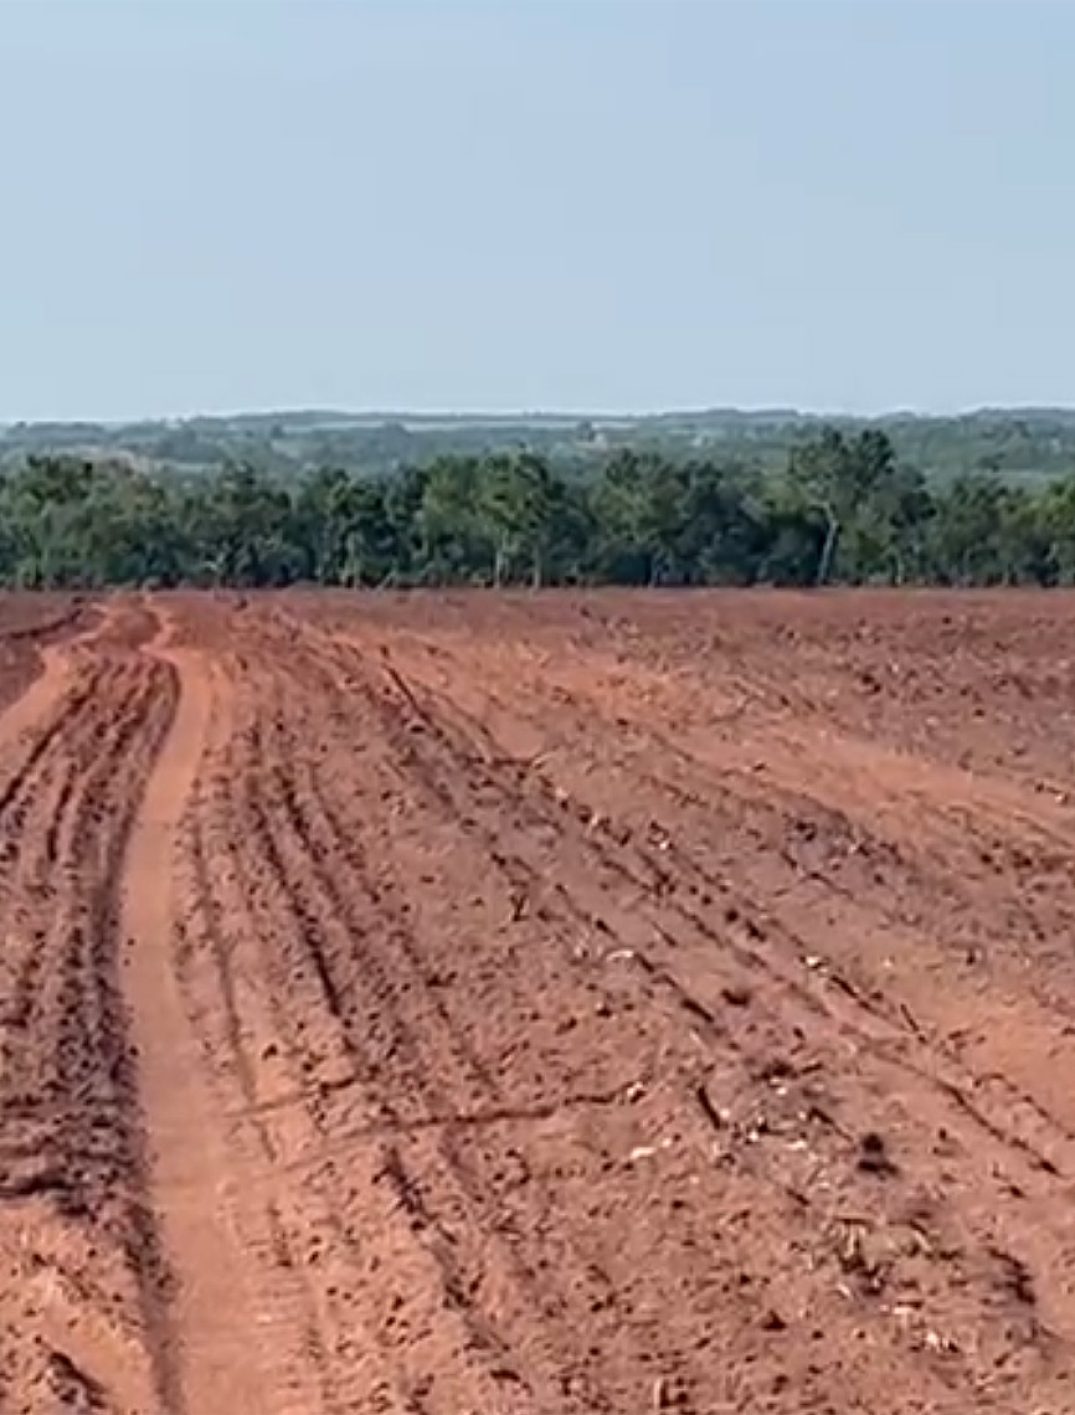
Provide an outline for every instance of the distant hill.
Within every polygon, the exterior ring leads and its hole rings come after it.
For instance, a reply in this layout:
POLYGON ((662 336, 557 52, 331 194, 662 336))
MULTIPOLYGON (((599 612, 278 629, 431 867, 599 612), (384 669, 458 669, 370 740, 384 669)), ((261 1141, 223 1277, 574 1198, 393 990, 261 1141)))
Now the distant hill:
POLYGON ((421 413, 299 409, 123 423, 64 422, 16 423, 0 429, 0 467, 22 461, 27 454, 61 451, 195 473, 240 460, 283 476, 326 464, 378 474, 444 453, 482 452, 526 445, 566 466, 590 464, 620 444, 655 446, 674 456, 715 458, 766 472, 784 465, 789 448, 824 421, 845 427, 878 426, 889 432, 901 459, 942 481, 964 473, 995 473, 1007 479, 1047 479, 1075 471, 1075 408, 984 408, 954 416, 924 416, 901 410, 875 418, 830 417, 784 408, 750 410, 718 408, 633 416, 536 411, 516 414, 421 413))

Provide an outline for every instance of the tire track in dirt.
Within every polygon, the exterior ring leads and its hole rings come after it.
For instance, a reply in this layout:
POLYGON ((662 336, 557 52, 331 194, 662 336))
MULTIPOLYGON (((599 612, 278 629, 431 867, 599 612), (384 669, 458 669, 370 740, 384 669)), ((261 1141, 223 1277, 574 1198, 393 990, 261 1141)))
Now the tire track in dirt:
POLYGON ((466 1299, 453 1287, 451 1243, 432 1254, 415 1233, 407 1189, 399 1190, 393 1144, 396 1102, 411 1110, 412 1100, 376 1073, 386 1019, 376 1000, 365 1014, 355 1007, 356 977, 337 989, 338 952, 350 923, 319 873, 307 842, 292 832, 286 751, 263 735, 260 712, 273 706, 265 669, 246 704, 243 719, 224 746, 226 795, 202 802, 198 815, 235 862, 198 896, 187 985, 197 995, 198 953, 216 969, 220 994, 228 1000, 218 1031, 228 1050, 216 1056, 222 1090, 241 1082, 241 1117, 261 1147, 264 1185, 272 1194, 288 1268, 305 1274, 308 1314, 321 1314, 314 1331, 325 1368, 325 1410, 367 1408, 398 1411, 525 1410, 526 1399, 512 1392, 505 1351, 470 1320, 466 1299), (338 1095, 385 1119, 385 1127, 355 1137, 341 1170, 331 1102, 338 1095), (384 1301, 382 1282, 408 1294, 384 1301), (245 882, 241 893, 230 884, 237 876, 245 882))
POLYGON ((197 1037, 191 1031, 178 980, 176 957, 177 906, 174 891, 175 839, 194 786, 209 729, 214 687, 201 655, 169 646, 167 619, 142 650, 173 677, 177 697, 175 713, 150 778, 126 859, 123 924, 129 948, 126 993, 139 1060, 139 1087, 151 1157, 152 1201, 172 1277, 167 1316, 167 1351, 162 1374, 161 1403, 166 1415, 193 1415, 220 1411, 280 1415, 308 1408, 281 1371, 271 1346, 282 1315, 260 1284, 260 1275, 239 1235, 247 1175, 233 1153, 205 1075, 197 1037))
MULTIPOLYGON (((420 782, 423 790, 429 790, 431 805, 442 807, 457 830, 463 825, 463 839, 481 841, 494 861, 499 857, 511 866, 509 873, 512 883, 516 883, 518 871, 522 870, 527 881, 532 878, 534 869, 540 870, 540 865, 530 866, 519 856, 514 864, 504 856, 497 838, 515 840, 517 834, 510 815, 522 807, 523 802, 504 803, 510 807, 502 813, 486 838, 484 829, 478 832, 477 816, 488 814, 489 798, 482 800, 480 795, 470 795, 471 791, 485 792, 491 784, 477 771, 477 783, 467 782, 477 766, 474 762, 443 761, 435 766, 428 761, 421 745, 423 735, 408 731, 405 717, 399 720, 397 729, 395 716, 386 702, 384 714, 378 709, 385 741, 398 741, 400 760, 404 767, 403 779, 411 781, 411 789, 420 782), (459 791, 465 792, 465 799, 455 805, 459 791)), ((612 1394, 614 1387, 595 1388, 592 1383, 597 1371, 599 1346, 591 1346, 588 1358, 578 1363, 566 1359, 571 1343, 569 1338, 566 1345, 560 1352, 561 1373, 568 1384, 564 1388, 564 1396, 570 1389, 576 1398, 582 1397, 582 1409, 618 1408, 622 1399, 629 1399, 627 1385, 618 1397, 612 1394)), ((634 1284, 625 1274, 626 1281, 603 1292, 604 1279, 593 1292, 588 1323, 593 1328, 596 1313, 606 1306, 617 1321, 608 1336, 614 1341, 613 1331, 634 1333, 636 1355, 647 1359, 645 1351, 638 1352, 637 1343, 643 1328, 632 1320, 631 1308, 627 1296, 634 1284)), ((476 1204, 471 1221, 477 1230, 495 1229, 497 1222, 494 1216, 507 1197, 496 1192, 499 1185, 489 1188, 488 1181, 474 1165, 482 1147, 474 1140, 468 1147, 470 1154, 463 1162, 470 1175, 471 1202, 476 1204)), ((543 1300, 532 1306, 532 1310, 540 1311, 550 1336, 555 1328, 553 1315, 558 1304, 562 1304, 567 1292, 567 1284, 579 1283, 580 1295, 589 1287, 593 1289, 595 1266, 587 1279, 585 1266, 574 1267, 578 1259, 569 1260, 564 1249, 560 1249, 559 1256, 561 1282, 566 1285, 549 1289, 545 1279, 546 1294, 543 1300)), ((425 1195, 421 1205, 424 1226, 430 1227, 438 1210, 449 1213, 458 1206, 449 1202, 447 1192, 440 1186, 430 1190, 435 1172, 428 1149, 407 1181, 407 1190, 425 1195)), ((556 1005, 568 1021, 576 1017, 580 1004, 584 1012, 587 1007, 587 993, 592 997, 593 982, 583 983, 583 977, 579 976, 572 990, 567 989, 568 979, 561 975, 552 994, 557 1000, 556 1005)), ((539 1215, 557 1202, 550 1194, 533 1209, 527 1204, 512 1225, 512 1234, 519 1255, 527 1251, 522 1235, 539 1234, 545 1225, 539 1215)), ((291 763, 302 759, 305 734, 300 730, 292 740, 280 743, 276 751, 263 753, 268 759, 291 763)), ((332 701, 314 662, 303 662, 301 668, 295 668, 302 682, 309 685, 317 683, 322 703, 332 701)), ((408 1076, 401 1073, 392 1091, 401 1096, 424 1090, 419 1071, 408 1076)), ((367 724, 361 727, 356 722, 350 730, 354 741, 361 740, 367 744, 367 770, 369 764, 368 744, 376 739, 376 729, 372 735, 367 724)), ((599 1229, 587 1240, 585 1228, 578 1228, 572 1235, 574 1242, 579 1243, 584 1253, 599 1229)), ((542 1163, 541 1150, 545 1147, 539 1143, 526 1167, 537 1173, 542 1163)), ((347 895, 356 900, 365 889, 360 877, 348 886, 347 895)), ((501 1007, 509 1001, 505 991, 508 976, 502 963, 500 967, 501 1007)), ((540 1246, 529 1260, 538 1264, 537 1270, 548 1269, 548 1258, 542 1256, 540 1246)), ((412 998, 418 996, 422 979, 420 974, 405 985, 412 998)), ((442 1053, 443 1059, 430 1070, 432 1075, 445 1076, 447 1053, 442 1053)), ((680 1375, 676 1378, 681 1380, 692 1363, 684 1355, 679 1357, 680 1375)), ((665 1116, 663 1124, 680 1127, 684 1118, 674 1118, 674 1112, 665 1116)), ((407 949, 396 953, 394 966, 397 970, 407 956, 407 949)), ((594 1197, 608 1187, 607 1181, 598 1183, 594 1173, 594 1197)), ((531 1201, 538 1199, 538 1188, 532 1182, 524 1192, 531 1196, 531 1201)), ((549 948, 538 946, 533 956, 549 959, 549 948)), ((366 954, 366 963, 359 967, 364 973, 377 963, 366 954)), ((484 1162, 499 1167, 504 1162, 495 1160, 495 1149, 484 1162)), ((539 916, 548 925, 554 921, 548 912, 539 910, 539 916)), ((425 1034, 416 1034, 427 1044, 433 1039, 427 1025, 425 1034)), ((293 704, 299 696, 296 682, 288 699, 293 704)), ((376 931, 366 929, 361 932, 370 941, 378 935, 376 931)), ((599 1015, 613 1015, 607 1004, 601 1003, 599 1015)), ((576 1034, 575 1056, 580 1057, 581 1038, 576 1034)), ((688 1380, 687 1387, 696 1386, 700 1391, 704 1384, 700 1379, 696 1382, 688 1380)), ((577 864, 567 867, 568 876, 577 875, 577 864)), ((536 1018, 531 1010, 530 1029, 533 1035, 536 1018)), ((451 948, 440 964, 441 969, 447 966, 451 948)), ((454 989, 446 993, 446 997, 463 996, 454 989)), ((351 830, 359 828, 357 817, 350 821, 351 830)), ((483 1024, 487 1030, 494 1019, 487 1016, 483 1024)), ((561 1223, 568 1218, 562 1207, 559 1211, 561 1223)), ((546 821, 545 828, 557 834, 551 822, 546 821)), ((579 916, 573 912, 569 923, 576 924, 579 916)), ((323 854, 331 845, 322 845, 321 850, 312 854, 323 854)), ((544 1059, 547 1065, 554 1057, 547 1052, 544 1059)), ((436 967, 431 957, 426 965, 431 969, 436 967)), ((535 1003, 541 994, 535 991, 531 997, 535 1003)), ((516 1324, 516 1340, 521 1340, 521 1332, 516 1324)), ((623 1381, 625 1372, 621 1369, 617 1380, 623 1381)), ((351 686, 355 685, 355 675, 351 674, 351 686)), ((518 840, 525 849, 525 837, 518 840)), ((665 1361, 671 1356, 666 1348, 665 1361)), ((457 955, 457 967, 463 962, 457 955)), ((624 1154, 631 1145, 625 1143, 624 1154)), ((422 880, 432 883, 424 874, 422 880)), ((578 1320, 585 1324, 580 1312, 578 1320)), ((672 1228, 677 1224, 673 1216, 672 1228)), ((602 996, 599 988, 595 995, 602 996)), ((523 1153, 531 1147, 526 1145, 523 1153)))
MULTIPOLYGON (((277 1164, 325 1191, 346 1224, 342 1230, 324 1214, 336 1241, 311 1247, 316 1231, 292 1230, 299 1261, 323 1255, 313 1271, 333 1267, 371 1346, 365 1358, 357 1352, 352 1366, 369 1395, 379 1387, 362 1370, 376 1352, 378 1365, 408 1409, 580 1409, 614 1408, 605 1397, 586 1401, 586 1335, 557 1313, 558 1289, 543 1278, 544 1295, 529 1290, 534 1277, 510 1257, 516 1234, 501 1236, 497 1192, 474 1166, 472 1131, 501 1131, 510 1157, 517 1134, 563 1124, 571 1103, 498 1107, 477 1102, 476 1083, 432 991, 420 997, 399 920, 385 914, 321 818, 317 794, 296 769, 304 756, 303 733, 294 739, 278 708, 294 699, 297 684, 288 677, 272 692, 276 667, 259 662, 244 693, 251 721, 232 735, 232 754, 222 771, 222 809, 249 812, 249 827, 238 818, 213 833, 218 841, 244 842, 243 892, 221 891, 235 948, 212 951, 246 987, 228 986, 229 997, 245 995, 246 1037, 255 1042, 268 1020, 268 1051, 297 1063, 298 1073, 284 1091, 250 1108, 271 1134, 277 1164), (501 1316, 475 1293, 486 1283, 504 1299, 513 1268, 526 1288, 511 1298, 510 1341, 496 1335, 501 1316), (387 1311, 362 1277, 383 1267, 403 1289, 387 1311), (571 1361, 529 1362, 515 1348, 547 1347, 555 1339, 578 1348, 571 1361), (380 1117, 370 1126, 347 1130, 336 1097, 380 1117), (269 984, 268 1011, 258 1023, 248 984, 257 977, 269 984), (356 1228, 381 1238, 348 1258, 356 1228), (358 1070, 347 1089, 338 1089, 352 1064, 358 1070)), ((252 1066, 233 1069, 271 1082, 265 1067, 252 1066)), ((579 1104, 600 1104, 603 1098, 579 1096, 579 1104)))
POLYGON ((97 617, 97 611, 78 596, 74 597, 38 592, 29 595, 0 591, 0 713, 12 707, 44 670, 43 650, 62 642, 85 636, 97 617))
MULTIPOLYGON (((642 628, 546 598, 467 600, 188 595, 113 604, 98 635, 57 655, 51 687, 0 744, 0 1407, 6 1414, 238 1415, 620 1415, 621 1411, 963 1413, 1070 1409, 1075 1294, 1070 1193, 1075 1127, 1044 1086, 1046 1059, 1069 1044, 1026 1029, 1018 1085, 986 1041, 974 1056, 872 968, 890 951, 902 982, 924 958, 942 1006, 998 1007, 1000 991, 975 996, 913 908, 937 909, 939 930, 957 917, 909 840, 919 793, 940 801, 952 778, 920 766, 913 786, 859 744, 848 746, 849 783, 840 780, 841 737, 824 737, 825 658, 813 659, 801 722, 784 724, 779 673, 764 690, 764 723, 724 720, 731 697, 751 690, 757 645, 732 653, 734 687, 689 661, 700 601, 637 601, 642 628), (825 741, 833 759, 814 774, 793 753, 825 741), (712 684, 720 723, 697 703, 712 684), (763 750, 780 770, 751 770, 763 750)), ((997 835, 999 902, 1035 867, 1007 859, 1007 844, 1038 850, 1022 793, 967 787, 965 829, 997 835)), ((1043 998, 1066 977, 1058 936, 1047 961, 1029 938, 998 949, 997 963, 1025 956, 1043 998)), ((1025 919, 1058 924, 1062 841, 1025 919)))
POLYGON ((92 625, 81 633, 42 647, 40 651, 42 670, 21 694, 0 713, 0 757, 11 749, 18 739, 30 730, 63 696, 73 674, 73 659, 81 646, 93 642, 101 632, 100 625, 92 625))
MULTIPOLYGON (((454 820, 464 838, 484 847, 508 889, 515 931, 523 937, 528 913, 545 925, 545 951, 562 928, 569 948, 571 925, 591 927, 607 956, 634 956, 652 982, 690 987, 683 995, 693 1008, 702 984, 695 1028, 710 1027, 713 1062, 738 1058, 782 1100, 760 1105, 770 1120, 749 1141, 773 1168, 754 1175, 757 1187, 786 1172, 789 1192, 810 1193, 781 1153, 780 1133, 796 1135, 795 1101, 811 1099, 796 1077, 825 1076, 819 1116, 832 1106, 823 1093, 835 1081, 841 1092, 837 1114, 888 1114, 901 1142, 919 1150, 919 1171, 941 1195, 946 1148, 956 1142, 992 1155, 996 1183, 984 1175, 966 1196, 971 1226, 954 1241, 956 1211, 931 1199, 932 1218, 917 1217, 961 1271, 956 1280, 968 1299, 961 1321, 982 1340, 988 1328, 1007 1381, 1015 1379, 1013 1361, 1030 1358, 1036 1339, 1048 1371, 1050 1334, 1006 1336, 1003 1265, 993 1254, 1009 1244, 1035 1257, 1045 1304, 1062 1324, 1063 1262, 1038 1241, 1036 1214, 1058 1203, 1064 1182, 1002 1123, 1002 1097, 984 1115, 975 1105, 976 1080, 966 1090, 944 1078, 959 1067, 957 1057, 943 1055, 897 1010, 878 1006, 824 957, 809 963, 810 947, 757 900, 728 887, 732 879, 696 874, 674 842, 686 838, 683 824, 658 832, 647 848, 613 816, 588 806, 574 824, 575 793, 535 787, 498 743, 461 737, 453 708, 385 670, 376 639, 364 654, 347 653, 337 638, 314 633, 310 658, 298 672, 330 702, 330 673, 318 675, 318 661, 336 672, 341 736, 362 743, 366 771, 389 743, 393 764, 381 800, 420 790, 430 811, 454 820), (768 1011, 773 1019, 767 1064, 764 1043, 741 1047, 768 1011), (1005 1187, 1013 1167, 1012 1192, 1031 1190, 1034 1204, 1020 1215, 1005 1187), (717 900, 728 919, 715 930, 703 916, 717 900), (886 1096, 915 1096, 902 1116, 886 1096), (933 1133, 942 1137, 934 1159, 926 1161, 933 1133), (739 999, 731 1010, 721 996, 724 986, 739 999), (737 965, 730 975, 721 964, 721 953, 737 965)), ((833 1143, 794 1137, 791 1146, 838 1169, 854 1156, 855 1133, 841 1117, 830 1132, 833 1143)), ((813 1261, 821 1261, 829 1242, 857 1262, 838 1234, 847 1220, 834 1193, 831 1220, 814 1224, 813 1261)), ((899 1180, 890 1186, 890 1242, 918 1241, 900 1237, 899 1204, 916 1204, 899 1180)), ((910 1285, 933 1286, 953 1304, 943 1265, 927 1266, 910 1285)), ((484 664, 456 670, 455 686, 481 682, 481 697, 494 689, 484 664)), ((363 833, 360 814, 350 814, 345 833, 376 841, 377 827, 363 833)), ((299 616, 286 625, 293 641, 310 633, 299 616)), ((744 1098, 757 1094, 757 1082, 743 1086, 744 1098)), ((588 741, 586 724, 579 723, 580 746, 588 741)), ((707 843, 712 828, 699 816, 707 843)), ((898 1290, 895 1271, 884 1283, 898 1290)))
MULTIPOLYGON (((50 678, 42 719, 22 725, 7 755, 15 762, 4 789, 0 909, 6 944, 0 963, 0 1263, 0 1376, 6 1387, 4 1409, 38 1414, 63 1408, 133 1411, 154 1410, 159 1302, 163 1274, 146 1186, 134 1073, 120 988, 119 886, 123 855, 146 773, 171 709, 158 673, 124 649, 121 631, 106 652, 97 633, 50 678)), ((121 629, 124 610, 116 608, 105 621, 121 629)))

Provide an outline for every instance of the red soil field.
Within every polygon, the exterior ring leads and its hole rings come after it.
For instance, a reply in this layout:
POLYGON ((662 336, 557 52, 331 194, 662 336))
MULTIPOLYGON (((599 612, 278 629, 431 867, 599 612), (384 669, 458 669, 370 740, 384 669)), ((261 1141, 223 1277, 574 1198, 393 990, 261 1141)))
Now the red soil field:
POLYGON ((1065 595, 605 593, 166 595, 80 603, 27 596, 0 598, 0 1411, 186 1415, 590 1415, 594 1412, 1049 1412, 1075 1411, 1075 598, 1065 595))

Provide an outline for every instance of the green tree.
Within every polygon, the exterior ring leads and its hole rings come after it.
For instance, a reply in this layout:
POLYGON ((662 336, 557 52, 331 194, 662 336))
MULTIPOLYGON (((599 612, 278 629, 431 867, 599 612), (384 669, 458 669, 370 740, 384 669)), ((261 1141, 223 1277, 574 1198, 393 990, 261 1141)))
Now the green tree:
POLYGON ((493 584, 498 586, 511 577, 514 564, 523 562, 527 567, 531 584, 537 589, 543 582, 545 567, 553 546, 558 507, 562 500, 562 489, 552 474, 545 459, 529 451, 516 454, 502 454, 485 459, 482 465, 479 492, 479 512, 494 549, 493 584))
POLYGON ((440 457, 429 466, 417 515, 424 576, 437 584, 471 579, 486 580, 492 571, 495 551, 482 500, 482 466, 479 459, 472 457, 440 457))
POLYGON ((823 429, 819 435, 794 450, 789 458, 788 479, 790 487, 800 495, 805 505, 820 513, 824 520, 824 537, 817 566, 816 584, 826 585, 834 573, 841 537, 863 517, 868 516, 870 503, 883 494, 894 473, 895 459, 891 442, 884 432, 869 427, 852 438, 832 426, 823 429))
POLYGON ((185 513, 197 551, 194 577, 203 583, 248 587, 285 584, 297 578, 302 569, 302 551, 295 539, 291 500, 286 491, 248 465, 240 464, 227 467, 219 476, 188 489, 185 513))

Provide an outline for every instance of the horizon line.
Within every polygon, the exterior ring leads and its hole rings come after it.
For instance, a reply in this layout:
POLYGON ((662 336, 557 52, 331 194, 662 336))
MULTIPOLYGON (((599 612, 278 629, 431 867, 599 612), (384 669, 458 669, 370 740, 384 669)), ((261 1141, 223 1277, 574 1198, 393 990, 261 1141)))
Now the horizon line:
POLYGON ((147 413, 119 416, 0 417, 0 432, 44 426, 92 426, 112 429, 138 425, 212 421, 227 422, 253 418, 326 417, 384 423, 434 421, 520 423, 543 421, 611 423, 640 422, 659 419, 711 417, 716 415, 762 417, 767 416, 820 421, 880 421, 901 418, 925 420, 952 420, 983 415, 1075 414, 1075 404, 991 402, 946 409, 924 409, 911 406, 892 406, 872 411, 808 407, 777 403, 725 404, 622 410, 562 407, 497 409, 407 408, 353 408, 301 404, 245 407, 220 411, 206 410, 170 413, 147 413))

